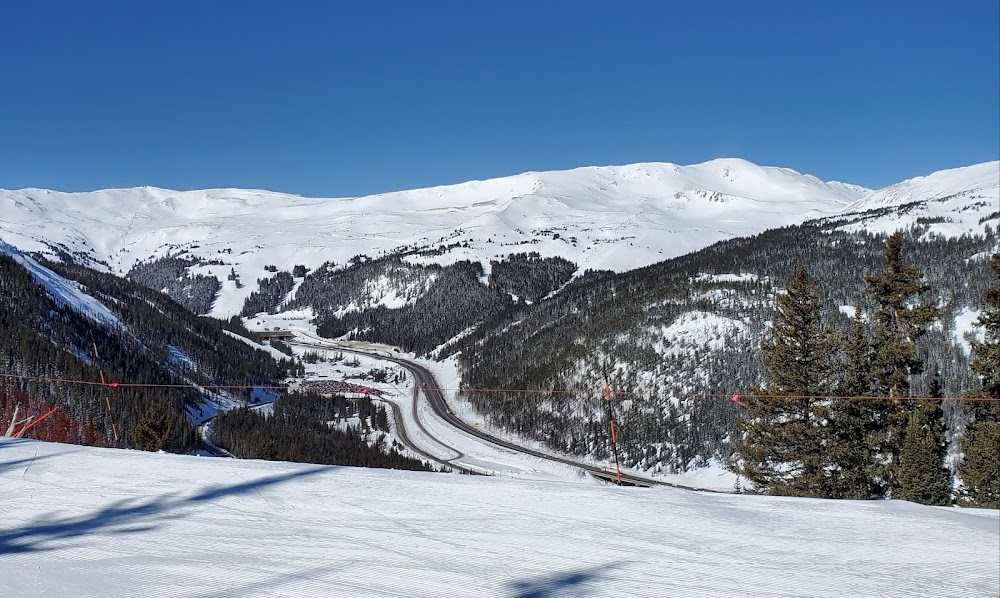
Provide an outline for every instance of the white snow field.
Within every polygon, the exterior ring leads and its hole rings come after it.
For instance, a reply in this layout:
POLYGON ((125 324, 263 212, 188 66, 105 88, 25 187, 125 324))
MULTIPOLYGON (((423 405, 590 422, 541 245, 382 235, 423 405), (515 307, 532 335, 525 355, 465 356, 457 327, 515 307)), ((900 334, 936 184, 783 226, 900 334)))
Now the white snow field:
POLYGON ((109 270, 124 274, 138 261, 181 253, 223 263, 195 267, 192 273, 211 274, 225 282, 211 315, 227 317, 237 313, 269 263, 285 271, 300 263, 312 269, 331 259, 341 265, 359 253, 374 257, 403 246, 434 247, 455 243, 464 244, 441 256, 413 256, 414 261, 449 263, 464 259, 484 262, 514 253, 537 252, 544 256, 562 256, 574 262, 581 268, 628 270, 694 251, 726 238, 756 234, 767 229, 836 214, 868 192, 865 188, 821 180, 784 168, 764 167, 739 159, 719 159, 691 166, 651 163, 528 173, 495 179, 354 198, 309 198, 265 191, 230 189, 175 191, 148 187, 69 193, 38 189, 0 190, 0 238, 22 250, 55 254, 48 243, 104 263, 109 270), (247 284, 240 288, 226 278, 232 268, 247 284))
POLYGON ((925 507, 898 501, 853 502, 697 493, 680 490, 625 488, 581 483, 406 472, 185 456, 72 446, 2 438, 0 442, 0 596, 160 597, 303 596, 504 596, 509 597, 624 596, 920 596, 996 597, 1000 591, 1000 523, 996 512, 925 507))

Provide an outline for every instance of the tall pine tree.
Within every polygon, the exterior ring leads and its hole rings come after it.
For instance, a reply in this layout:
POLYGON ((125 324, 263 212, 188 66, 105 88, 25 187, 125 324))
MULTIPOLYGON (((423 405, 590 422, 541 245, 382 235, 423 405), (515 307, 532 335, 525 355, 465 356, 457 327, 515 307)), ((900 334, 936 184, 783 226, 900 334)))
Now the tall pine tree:
POLYGON ((867 293, 877 306, 874 316, 875 327, 872 358, 873 374, 872 394, 893 399, 873 403, 873 415, 881 428, 883 437, 879 443, 885 465, 882 477, 892 491, 898 491, 900 487, 899 477, 900 455, 913 404, 897 399, 909 396, 911 376, 922 374, 923 363, 917 352, 916 341, 925 334, 927 328, 939 315, 937 308, 930 302, 917 303, 921 295, 929 291, 930 287, 922 282, 923 274, 916 268, 904 262, 902 256, 902 234, 897 232, 889 237, 885 257, 885 270, 882 274, 866 276, 867 293))
POLYGON ((762 344, 763 359, 767 370, 766 393, 802 398, 751 398, 737 426, 744 433, 736 450, 741 460, 737 470, 760 490, 773 494, 803 496, 826 496, 829 467, 827 430, 828 400, 821 397, 829 394, 831 374, 831 347, 828 335, 821 326, 819 284, 801 267, 788 282, 786 292, 778 295, 772 333, 762 344))
MULTIPOLYGON (((946 505, 951 502, 952 490, 952 476, 945 464, 947 445, 943 420, 944 415, 941 400, 922 401, 911 411, 901 450, 900 483, 898 498, 931 505, 946 505)), ((939 371, 935 368, 928 383, 929 396, 940 399, 942 395, 939 371)))
MULTIPOLYGON (((830 496, 835 498, 856 499, 873 499, 883 497, 887 490, 882 473, 884 467, 879 459, 879 451, 883 442, 884 432, 873 402, 865 398, 856 400, 842 399, 834 401, 831 407, 831 437, 830 455, 835 467, 831 470, 830 496)), ((873 377, 873 350, 860 309, 856 307, 849 332, 839 341, 842 358, 842 368, 836 394, 846 397, 869 397, 872 391, 873 377)))
POLYGON ((986 308, 977 323, 985 329, 984 342, 974 344, 972 369, 982 379, 982 388, 968 395, 971 400, 964 403, 965 409, 971 413, 973 419, 967 427, 961 441, 963 456, 960 470, 967 501, 971 505, 992 508, 1000 508, 1000 402, 981 400, 1000 398, 1000 254, 993 254, 990 264, 993 275, 993 284, 987 288, 984 294, 986 308))

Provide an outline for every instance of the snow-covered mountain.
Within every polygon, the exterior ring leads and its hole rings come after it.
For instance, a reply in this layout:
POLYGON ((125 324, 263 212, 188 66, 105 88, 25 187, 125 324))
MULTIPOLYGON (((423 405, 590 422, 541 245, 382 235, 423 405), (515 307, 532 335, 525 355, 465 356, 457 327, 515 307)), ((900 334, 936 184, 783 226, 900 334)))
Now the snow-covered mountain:
MULTIPOLYGON (((600 430, 601 414, 593 409, 610 362, 615 369, 615 391, 628 398, 616 414, 621 462, 646 471, 688 471, 710 454, 723 463, 731 455, 736 409, 723 398, 758 387, 766 379, 760 350, 774 316, 774 298, 799 267, 806 267, 819 283, 824 324, 842 332, 850 325, 846 314, 860 313, 871 321, 866 276, 884 272, 886 242, 869 234, 903 230, 904 259, 922 273, 930 292, 921 299, 936 302, 942 319, 920 339, 920 355, 939 370, 946 397, 957 397, 981 385, 969 366, 969 343, 986 285, 994 281, 987 268, 988 258, 1000 248, 996 235, 1000 224, 1000 167, 991 163, 939 173, 873 192, 838 214, 744 238, 723 241, 701 251, 579 285, 570 285, 538 305, 501 312, 437 353, 457 355, 467 388, 590 389, 578 400, 512 394, 504 403, 491 392, 467 392, 468 401, 497 429, 531 438, 555 449, 594 455, 606 447, 605 437, 587 430, 600 430)), ((370 339, 394 322, 375 313, 346 322, 370 339)), ((913 376, 913 393, 926 393, 926 378, 913 376)), ((950 427, 956 431, 961 420, 951 416, 950 427)), ((349 326, 323 328, 342 334, 349 326)))
MULTIPOLYGON (((699 249, 720 240, 838 213, 868 192, 865 188, 835 182, 830 183, 783 168, 762 167, 740 159, 721 159, 691 166, 657 163, 527 173, 496 179, 353 198, 308 198, 264 191, 228 189, 177 191, 146 187, 71 194, 38 189, 0 191, 0 238, 22 250, 56 254, 54 247, 123 275, 139 262, 183 252, 204 262, 190 271, 224 280, 233 271, 252 284, 269 264, 288 271, 297 263, 312 268, 331 260, 342 264, 358 254, 377 256, 402 248, 459 244, 440 256, 411 256, 412 261, 446 263, 467 259, 488 264, 490 259, 527 251, 570 259, 582 269, 630 270, 699 249)), ((212 313, 221 317, 237 314, 255 284, 239 287, 230 280, 222 289, 212 313)))
MULTIPOLYGON (((684 471, 730 454, 732 408, 693 399, 699 393, 740 393, 761 380, 759 348, 773 309, 771 298, 799 265, 810 265, 823 282, 828 319, 835 321, 864 296, 865 275, 879 271, 885 248, 865 233, 906 229, 907 259, 925 274, 945 316, 941 327, 929 331, 923 343, 939 367, 950 397, 975 387, 963 343, 987 278, 984 258, 996 251, 1000 208, 1000 162, 940 172, 873 192, 780 169, 759 167, 742 161, 720 160, 688 167, 652 164, 541 173, 359 198, 321 200, 248 190, 170 191, 149 188, 69 194, 38 190, 0 191, 0 239, 13 246, 97 264, 148 288, 169 290, 174 299, 197 298, 195 312, 227 317, 242 312, 251 328, 308 319, 320 335, 387 343, 421 355, 461 355, 462 385, 477 388, 600 388, 604 355, 617 359, 620 387, 639 396, 620 412, 624 440, 621 453, 627 465, 654 472, 684 471), (610 268, 620 273, 583 273, 585 268, 610 268), (135 262, 174 255, 132 270, 135 262), (351 260, 361 253, 376 259, 351 260)), ((467 398, 495 427, 573 454, 588 455, 606 443, 586 404, 542 403, 536 397, 499 404, 491 396, 467 398)), ((146 295, 134 289, 121 294, 116 277, 38 260, 39 265, 73 281, 131 325, 164 327, 155 311, 184 310, 170 301, 148 311, 146 295)), ((51 306, 43 304, 24 317, 25 336, 35 335, 51 306)), ((75 303, 46 285, 56 305, 75 303)), ((30 292, 11 295, 10 306, 30 292)), ((192 344, 187 356, 206 348, 192 344)))
POLYGON ((867 194, 844 210, 844 214, 827 220, 844 220, 845 224, 842 228, 849 231, 890 232, 919 225, 929 225, 927 233, 951 237, 982 232, 984 225, 989 224, 995 228, 1000 224, 1000 160, 966 167, 939 171, 927 176, 914 178, 867 194))
POLYGON ((211 314, 226 317, 238 313, 269 265, 285 271, 300 263, 310 269, 329 261, 342 264, 360 254, 376 257, 401 250, 445 248, 445 252, 424 252, 406 257, 410 262, 448 264, 465 259, 482 263, 489 272, 489 261, 525 251, 566 258, 584 269, 625 271, 695 251, 721 240, 815 219, 837 219, 846 230, 885 231, 929 223, 931 233, 953 236, 982 229, 1000 207, 1000 161, 933 173, 875 191, 839 182, 827 182, 788 169, 759 166, 741 159, 720 159, 690 166, 654 163, 529 173, 496 179, 353 198, 309 198, 265 191, 229 189, 174 191, 149 187, 68 193, 37 189, 0 190, 0 239, 20 249, 56 255, 61 251, 121 275, 138 263, 180 253, 197 261, 188 274, 213 276, 223 282, 211 314), (227 279, 235 272, 246 284, 227 279))

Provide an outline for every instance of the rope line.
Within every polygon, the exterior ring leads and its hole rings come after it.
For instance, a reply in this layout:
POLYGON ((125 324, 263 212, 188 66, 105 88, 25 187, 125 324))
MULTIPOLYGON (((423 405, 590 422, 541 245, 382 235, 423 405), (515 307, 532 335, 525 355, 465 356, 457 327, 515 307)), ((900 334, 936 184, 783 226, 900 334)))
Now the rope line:
MULTIPOLYGON (((198 390, 288 390, 288 385, 249 385, 157 383, 114 382, 81 380, 57 377, 33 376, 14 374, 0 374, 1 378, 40 382, 70 384, 110 388, 190 388, 198 390)), ((697 396, 705 398, 724 398, 736 403, 743 399, 778 400, 841 400, 864 401, 965 401, 1000 402, 1000 397, 917 397, 810 395, 738 393, 692 393, 687 396, 697 396)), ((601 394, 602 389, 554 389, 550 390, 532 389, 461 387, 434 387, 420 386, 427 390, 472 392, 481 393, 506 393, 547 395, 560 394, 601 394)), ((622 397, 637 396, 629 393, 615 393, 622 397)))

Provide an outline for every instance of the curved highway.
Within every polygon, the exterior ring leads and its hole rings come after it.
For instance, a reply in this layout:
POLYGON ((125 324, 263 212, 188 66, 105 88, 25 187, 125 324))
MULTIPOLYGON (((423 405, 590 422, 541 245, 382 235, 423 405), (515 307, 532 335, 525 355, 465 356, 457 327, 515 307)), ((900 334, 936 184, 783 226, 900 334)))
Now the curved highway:
MULTIPOLYGON (((350 352, 392 362, 405 368, 414 376, 415 383, 413 411, 415 423, 426 436, 459 455, 443 463, 456 469, 469 470, 453 462, 465 455, 451 447, 446 445, 429 433, 419 420, 417 407, 420 389, 422 390, 432 411, 449 425, 465 433, 504 448, 584 470, 596 477, 613 482, 617 480, 616 472, 611 469, 581 462, 565 457, 550 454, 497 437, 469 424, 451 412, 436 380, 431 372, 422 366, 412 361, 354 347, 348 347, 332 342, 328 343, 295 341, 295 344, 312 348, 350 352)), ((654 486, 666 486, 701 492, 720 492, 712 490, 638 476, 630 473, 621 472, 622 484, 647 487, 654 486)), ((435 457, 436 462, 443 462, 435 457)), ((406 429, 400 425, 399 430, 406 429)))
MULTIPOLYGON (((465 457, 462 453, 438 441, 425 430, 419 419, 415 418, 417 426, 422 430, 427 437, 456 455, 450 459, 442 459, 423 450, 408 436, 400 407, 394 401, 383 398, 378 400, 391 404, 392 409, 395 431, 401 443, 411 451, 432 462, 441 464, 449 468, 472 474, 479 473, 453 461, 465 457)), ((416 395, 420 392, 415 387, 414 392, 414 405, 417 401, 416 395)), ((370 356, 369 354, 359 352, 359 354, 370 356)))
MULTIPOLYGON (((448 459, 443 459, 424 450, 408 436, 407 430, 401 410, 396 402, 385 398, 378 399, 391 405, 396 435, 401 443, 412 452, 431 462, 469 474, 478 474, 482 473, 455 462, 465 456, 462 452, 441 442, 426 429, 418 417, 414 416, 414 423, 418 428, 428 439, 437 444, 454 456, 448 459)), ((321 350, 333 350, 350 353, 354 353, 368 357, 394 362, 410 371, 416 381, 416 373, 409 362, 351 348, 346 348, 338 345, 295 340, 287 342, 292 345, 321 350)), ((415 415, 419 400, 419 385, 415 385, 412 400, 412 406, 415 415)))

